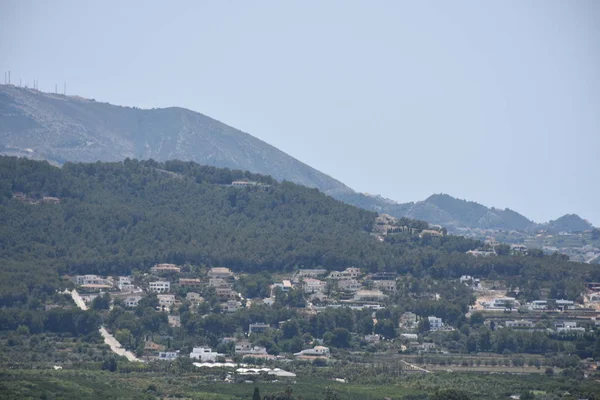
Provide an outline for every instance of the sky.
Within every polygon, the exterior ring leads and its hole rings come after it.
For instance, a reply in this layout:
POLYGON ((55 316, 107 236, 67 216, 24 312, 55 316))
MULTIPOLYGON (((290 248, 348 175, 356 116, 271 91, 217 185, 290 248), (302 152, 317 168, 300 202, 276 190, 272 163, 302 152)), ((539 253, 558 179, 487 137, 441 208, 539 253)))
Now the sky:
POLYGON ((67 93, 116 104, 147 108, 179 106, 195 110, 258 137, 358 191, 379 195, 401 202, 422 200, 438 192, 496 207, 513 209, 540 223, 574 212, 600 226, 600 0, 420 1, 126 1, 0 0, 0 71, 11 71, 12 82, 32 85, 34 78, 42 91, 51 91, 67 82, 67 93))

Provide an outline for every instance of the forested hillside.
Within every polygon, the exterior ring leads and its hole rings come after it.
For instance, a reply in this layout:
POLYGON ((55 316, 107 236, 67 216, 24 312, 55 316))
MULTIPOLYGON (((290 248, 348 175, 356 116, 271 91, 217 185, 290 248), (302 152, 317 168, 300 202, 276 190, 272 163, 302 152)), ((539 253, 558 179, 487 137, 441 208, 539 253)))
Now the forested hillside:
POLYGON ((3 280, 3 294, 21 294, 35 289, 52 288, 58 272, 75 273, 124 274, 134 269, 145 270, 157 262, 185 263, 226 266, 238 271, 289 270, 299 267, 341 268, 354 266, 369 270, 387 270, 419 276, 456 277, 466 273, 481 276, 491 274, 513 276, 523 288, 543 280, 562 280, 568 275, 581 277, 590 273, 588 266, 574 264, 555 257, 495 257, 491 259, 477 259, 463 253, 479 246, 479 242, 450 235, 442 237, 423 237, 400 234, 379 242, 370 233, 376 214, 344 204, 317 191, 287 182, 277 183, 269 177, 177 161, 165 162, 127 160, 120 163, 66 164, 60 169, 43 162, 2 156, 0 160, 0 219, 0 256, 3 260, 2 273, 11 275, 3 280), (242 178, 265 184, 241 189, 229 186, 232 180, 242 178), (44 196, 58 197, 61 202, 39 201, 44 196))

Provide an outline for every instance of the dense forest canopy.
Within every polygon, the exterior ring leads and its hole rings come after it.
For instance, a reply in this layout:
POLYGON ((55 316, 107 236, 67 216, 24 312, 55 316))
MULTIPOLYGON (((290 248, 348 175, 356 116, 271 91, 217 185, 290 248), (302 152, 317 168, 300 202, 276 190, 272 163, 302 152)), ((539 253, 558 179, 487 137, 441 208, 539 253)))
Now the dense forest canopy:
POLYGON ((185 263, 226 266, 238 271, 289 271, 299 267, 321 267, 337 269, 353 266, 372 271, 381 270, 393 271, 418 277, 428 275, 438 278, 454 278, 464 274, 486 277, 490 274, 513 277, 522 287, 542 281, 589 278, 592 271, 588 265, 569 263, 563 259, 543 256, 475 258, 464 253, 479 246, 479 242, 452 235, 438 237, 403 234, 393 235, 381 242, 369 234, 377 214, 344 204, 313 189, 287 182, 279 183, 266 176, 177 161, 164 162, 128 160, 119 163, 66 164, 60 169, 43 162, 0 156, 0 256, 3 260, 2 272, 11 276, 3 281, 3 294, 53 288, 59 273, 127 274, 133 269, 145 270, 157 262, 185 263), (228 185, 235 179, 251 180, 262 184, 239 189, 228 185), (59 197, 60 203, 37 201, 45 196, 59 197), (25 196, 20 201, 14 197, 18 192, 25 196))

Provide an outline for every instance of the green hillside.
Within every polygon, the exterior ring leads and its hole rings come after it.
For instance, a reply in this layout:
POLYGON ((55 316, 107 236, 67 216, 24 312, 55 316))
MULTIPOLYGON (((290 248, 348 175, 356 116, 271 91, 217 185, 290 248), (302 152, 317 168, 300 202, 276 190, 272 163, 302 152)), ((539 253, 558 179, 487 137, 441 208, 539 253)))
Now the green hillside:
POLYGON ((390 236, 382 243, 370 234, 376 214, 344 204, 318 191, 287 182, 277 183, 270 177, 176 161, 164 162, 127 160, 119 163, 65 164, 61 169, 44 162, 2 156, 0 160, 0 206, 2 210, 0 232, 0 256, 3 260, 2 273, 11 275, 2 282, 2 293, 8 300, 32 290, 52 291, 59 273, 127 274, 134 268, 144 271, 157 262, 185 263, 226 266, 238 271, 289 271, 299 267, 321 267, 336 269, 354 266, 373 271, 382 270, 441 278, 457 277, 466 274, 486 277, 490 273, 514 277, 524 287, 539 280, 560 280, 567 276, 591 273, 589 266, 573 264, 558 258, 544 257, 495 257, 491 259, 477 259, 464 253, 479 246, 479 242, 455 236, 434 237, 402 234, 390 236), (234 179, 246 179, 263 184, 241 189, 228 186, 234 179), (37 201, 45 196, 59 197, 60 203, 37 201), (14 198, 19 192, 25 199, 14 198))

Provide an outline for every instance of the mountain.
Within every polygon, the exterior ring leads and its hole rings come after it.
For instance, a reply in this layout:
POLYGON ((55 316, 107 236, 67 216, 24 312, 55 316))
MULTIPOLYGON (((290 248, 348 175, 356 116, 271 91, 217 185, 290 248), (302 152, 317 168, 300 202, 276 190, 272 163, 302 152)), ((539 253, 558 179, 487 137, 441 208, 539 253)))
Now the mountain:
POLYGON ((372 196, 354 193, 340 196, 341 200, 360 207, 391 215, 398 218, 404 217, 421 220, 446 227, 452 231, 463 228, 523 230, 534 229, 536 224, 517 212, 507 209, 490 208, 475 202, 457 199, 446 194, 435 194, 423 201, 406 203, 397 203, 379 196, 372 196))
POLYGON ((202 114, 178 107, 146 110, 133 107, 122 107, 79 97, 45 93, 11 85, 0 85, 0 154, 47 160, 55 164, 70 162, 120 161, 128 158, 164 160, 176 159, 220 167, 245 170, 272 176, 279 180, 288 180, 305 186, 317 188, 326 193, 352 193, 351 189, 340 182, 297 160, 263 141, 202 114))
MULTIPOLYGON (((0 85, 0 155, 19 156, 40 160, 46 160, 55 165, 61 165, 67 162, 119 161, 126 159, 153 159, 159 161, 175 159, 269 175, 280 181, 286 180, 319 190, 339 200, 364 209, 394 216, 419 219, 455 230, 461 228, 478 228, 524 230, 533 229, 536 225, 525 217, 509 209, 501 210, 454 198, 448 195, 434 195, 423 201, 403 204, 378 196, 357 193, 346 185, 250 135, 197 112, 175 107, 145 110, 134 107, 122 107, 74 96, 45 93, 12 85, 0 85)), ((584 225, 572 223, 578 231, 584 225)))
POLYGON ((551 231, 562 232, 581 232, 594 229, 594 228, 588 221, 583 219, 575 214, 568 214, 542 225, 546 229, 551 231))

